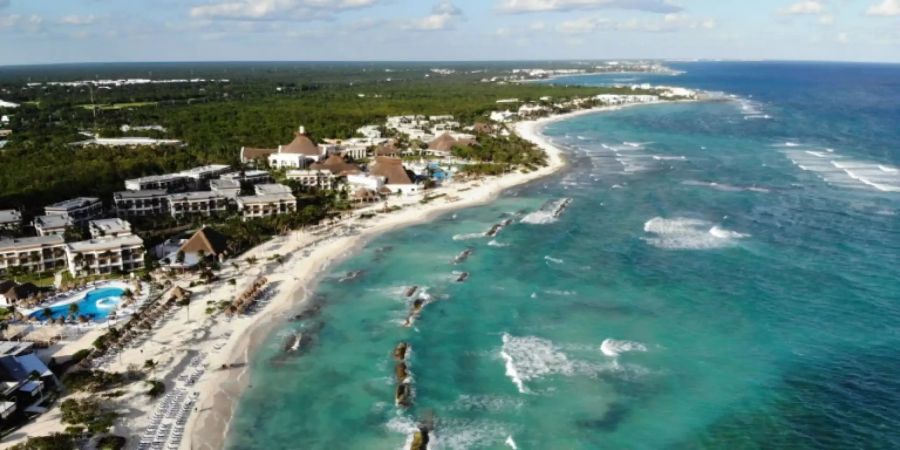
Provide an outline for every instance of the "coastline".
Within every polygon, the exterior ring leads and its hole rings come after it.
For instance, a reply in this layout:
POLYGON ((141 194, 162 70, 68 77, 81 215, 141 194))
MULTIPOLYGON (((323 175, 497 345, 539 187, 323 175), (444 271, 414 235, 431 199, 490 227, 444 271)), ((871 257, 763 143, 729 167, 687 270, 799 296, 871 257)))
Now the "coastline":
MULTIPOLYGON (((200 393, 196 411, 187 423, 181 449, 217 450, 225 447, 233 418, 242 393, 250 385, 251 354, 289 314, 302 312, 322 278, 330 269, 382 234, 405 227, 427 222, 438 216, 454 210, 490 203, 508 189, 549 176, 563 169, 567 164, 562 151, 540 132, 547 126, 556 122, 580 116, 622 109, 625 106, 610 106, 576 111, 535 120, 518 122, 512 126, 516 134, 543 149, 547 155, 547 166, 529 173, 516 173, 435 190, 434 193, 460 197, 454 201, 444 198, 422 205, 415 203, 400 211, 378 216, 365 222, 355 218, 349 223, 366 227, 357 234, 337 237, 315 246, 305 257, 291 259, 277 270, 283 275, 276 295, 268 305, 235 329, 220 357, 211 356, 208 362, 209 372, 196 383, 200 393)), ((272 247, 271 243, 266 243, 247 253, 263 260, 267 253, 260 248, 272 247)), ((276 248, 284 254, 300 251, 304 246, 290 246, 276 248)), ((298 239, 303 232, 295 232, 289 240, 298 239)))

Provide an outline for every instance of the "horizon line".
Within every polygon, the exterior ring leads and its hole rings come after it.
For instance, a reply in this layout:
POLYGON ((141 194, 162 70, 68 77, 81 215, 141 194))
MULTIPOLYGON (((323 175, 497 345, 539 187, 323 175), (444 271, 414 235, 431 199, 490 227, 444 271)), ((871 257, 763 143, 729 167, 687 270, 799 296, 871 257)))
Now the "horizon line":
POLYGON ((403 63, 411 64, 444 63, 452 64, 475 63, 534 63, 538 62, 549 63, 561 63, 605 61, 654 61, 672 63, 716 62, 732 62, 821 63, 870 64, 899 65, 900 61, 852 60, 753 58, 578 58, 548 59, 534 58, 530 59, 420 59, 394 60, 389 59, 329 60, 253 59, 229 60, 148 60, 57 62, 13 64, 6 64, 0 65, 0 70, 10 68, 68 66, 88 65, 143 64, 241 64, 264 63, 298 63, 321 64, 348 63, 390 64, 403 63))

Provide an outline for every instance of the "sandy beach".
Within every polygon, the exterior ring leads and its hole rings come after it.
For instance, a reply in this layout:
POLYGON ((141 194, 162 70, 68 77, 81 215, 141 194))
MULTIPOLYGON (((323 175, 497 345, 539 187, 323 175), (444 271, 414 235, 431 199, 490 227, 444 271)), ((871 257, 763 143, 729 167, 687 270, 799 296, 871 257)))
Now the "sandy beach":
MULTIPOLYGON (((167 396, 160 400, 147 397, 145 383, 131 383, 115 401, 122 417, 111 432, 128 437, 129 448, 135 448, 146 430, 175 410, 182 412, 185 422, 180 448, 217 450, 224 447, 232 417, 242 392, 249 383, 250 355, 270 333, 292 315, 302 312, 321 277, 339 262, 382 234, 403 227, 424 222, 452 210, 489 203, 507 189, 551 175, 566 166, 562 151, 540 133, 550 123, 580 115, 613 110, 621 107, 605 107, 512 124, 515 133, 541 147, 548 155, 548 165, 535 171, 454 183, 429 191, 427 195, 439 197, 423 204, 421 196, 393 197, 386 203, 395 210, 384 213, 385 203, 354 211, 352 216, 330 225, 277 237, 249 251, 236 261, 227 262, 219 274, 220 281, 193 288, 192 306, 170 311, 142 344, 125 349, 101 368, 109 371, 144 370, 148 379, 165 381, 167 396), (252 314, 232 317, 205 314, 204 307, 235 297, 261 276, 268 278, 270 292, 252 314), (282 263, 272 262, 277 255, 283 258, 282 263), (145 366, 149 359, 155 363, 151 369, 145 366), (163 413, 168 403, 175 405, 163 413)), ((27 437, 65 431, 56 407, 36 421, 27 425, 8 437, 2 448, 20 442, 27 437)), ((194 278, 180 277, 175 284, 185 288, 194 278)), ((92 339, 102 329, 85 337, 92 339)))
MULTIPOLYGON (((565 160, 560 149, 539 133, 547 124, 574 116, 604 110, 598 108, 532 121, 517 122, 514 127, 517 134, 541 147, 548 154, 548 165, 531 173, 515 173, 474 182, 459 183, 445 188, 436 189, 433 194, 446 194, 455 200, 440 199, 424 205, 418 203, 418 198, 393 200, 405 200, 405 209, 366 220, 353 219, 347 224, 361 226, 358 234, 330 239, 317 246, 307 257, 293 259, 279 270, 289 275, 279 287, 279 292, 266 309, 235 330, 221 357, 209 360, 209 367, 214 368, 227 364, 236 368, 225 370, 214 370, 198 382, 200 393, 197 413, 193 414, 186 428, 182 449, 220 449, 224 447, 232 417, 241 393, 249 382, 249 356, 258 344, 291 313, 299 313, 314 290, 319 277, 339 262, 381 234, 406 226, 429 221, 434 217, 452 210, 489 203, 507 189, 553 174, 565 166, 565 160)), ((297 249, 280 248, 283 254, 297 249)), ((261 260, 266 252, 262 251, 258 256, 261 260)))

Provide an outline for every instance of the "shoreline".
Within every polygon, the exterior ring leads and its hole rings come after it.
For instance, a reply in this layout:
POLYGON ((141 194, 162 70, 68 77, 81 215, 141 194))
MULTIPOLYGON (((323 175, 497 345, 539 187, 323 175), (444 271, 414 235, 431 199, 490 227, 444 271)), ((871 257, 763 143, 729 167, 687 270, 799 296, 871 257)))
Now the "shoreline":
MULTIPOLYGON (((192 414, 186 426, 181 449, 217 450, 225 447, 237 407, 244 390, 250 386, 251 354, 283 323, 281 319, 300 312, 305 308, 323 277, 332 268, 381 235, 399 229, 431 221, 436 217, 454 210, 488 204, 511 188, 526 184, 557 173, 567 166, 562 150, 541 133, 547 125, 580 116, 619 110, 637 104, 591 108, 513 124, 512 128, 517 135, 544 150, 547 155, 547 165, 530 173, 515 173, 436 190, 431 192, 460 196, 458 200, 439 199, 425 205, 414 204, 403 210, 377 216, 360 225, 367 227, 356 235, 340 236, 316 245, 305 258, 292 258, 278 269, 278 273, 295 274, 278 287, 278 294, 260 311, 245 320, 249 322, 234 332, 223 350, 223 358, 210 358, 208 374, 196 384, 200 393, 196 413, 192 414)), ((245 256, 258 253, 260 248, 273 246, 270 241, 250 251, 245 256)), ((295 252, 303 251, 301 247, 291 250, 295 252)), ((350 222, 358 225, 359 220, 355 219, 350 222)), ((293 237, 304 232, 293 232, 293 237)))

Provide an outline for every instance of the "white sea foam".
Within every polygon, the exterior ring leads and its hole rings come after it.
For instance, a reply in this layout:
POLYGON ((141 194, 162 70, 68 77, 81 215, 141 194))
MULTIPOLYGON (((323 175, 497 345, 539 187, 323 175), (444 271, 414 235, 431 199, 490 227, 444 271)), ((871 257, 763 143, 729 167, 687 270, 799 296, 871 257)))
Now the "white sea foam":
POLYGON ((574 291, 568 290, 560 290, 551 289, 543 291, 547 294, 558 296, 573 296, 578 294, 574 291))
POLYGON ((524 404, 523 400, 519 398, 501 396, 485 395, 472 395, 462 394, 450 407, 450 409, 464 411, 489 411, 493 412, 520 409, 524 404))
POLYGON ((508 436, 505 442, 505 444, 513 450, 518 450, 518 448, 512 436, 508 436))
POLYGON ((525 383, 552 374, 571 374, 574 369, 573 363, 551 341, 532 336, 524 337, 517 337, 504 333, 502 339, 503 343, 500 353, 505 362, 506 374, 517 388, 520 393, 530 393, 525 383))
POLYGON ((484 233, 466 233, 462 234, 458 234, 453 236, 453 241, 460 241, 477 239, 485 237, 484 233))
POLYGON ((570 198, 562 198, 545 203, 540 209, 524 216, 520 221, 521 223, 532 224, 548 224, 556 222, 572 201, 570 198))
POLYGON ((506 424, 485 420, 443 419, 438 419, 428 448, 434 450, 467 450, 475 448, 495 448, 499 445, 503 445, 505 438, 511 433, 506 424))
POLYGON ((652 155, 652 159, 659 161, 685 161, 688 159, 684 156, 668 156, 656 155, 652 155))
POLYGON ((608 357, 614 358, 619 356, 620 354, 628 352, 646 352, 648 349, 644 344, 633 341, 609 339, 605 339, 602 343, 600 347, 601 352, 608 357))
POLYGON ((656 217, 644 223, 644 231, 655 236, 643 238, 646 242, 659 248, 676 250, 685 249, 714 249, 733 245, 737 240, 748 237, 747 235, 728 230, 704 220, 685 218, 668 219, 660 217, 656 217))
POLYGON ((508 247, 511 244, 498 242, 497 240, 492 240, 488 242, 488 246, 500 248, 508 247))
POLYGON ((900 169, 880 163, 853 159, 839 154, 827 148, 825 152, 810 150, 793 150, 785 151, 785 155, 799 168, 815 174, 824 181, 833 186, 852 189, 876 190, 882 192, 900 192, 900 169))
POLYGON ((547 255, 543 258, 547 261, 556 264, 563 264, 565 260, 561 259, 552 257, 548 255, 547 255))
POLYGON ((741 192, 745 191, 765 193, 770 192, 770 189, 753 186, 737 186, 723 183, 711 182, 706 182, 694 180, 686 180, 681 183, 685 185, 694 186, 708 187, 716 190, 728 192, 741 192))

